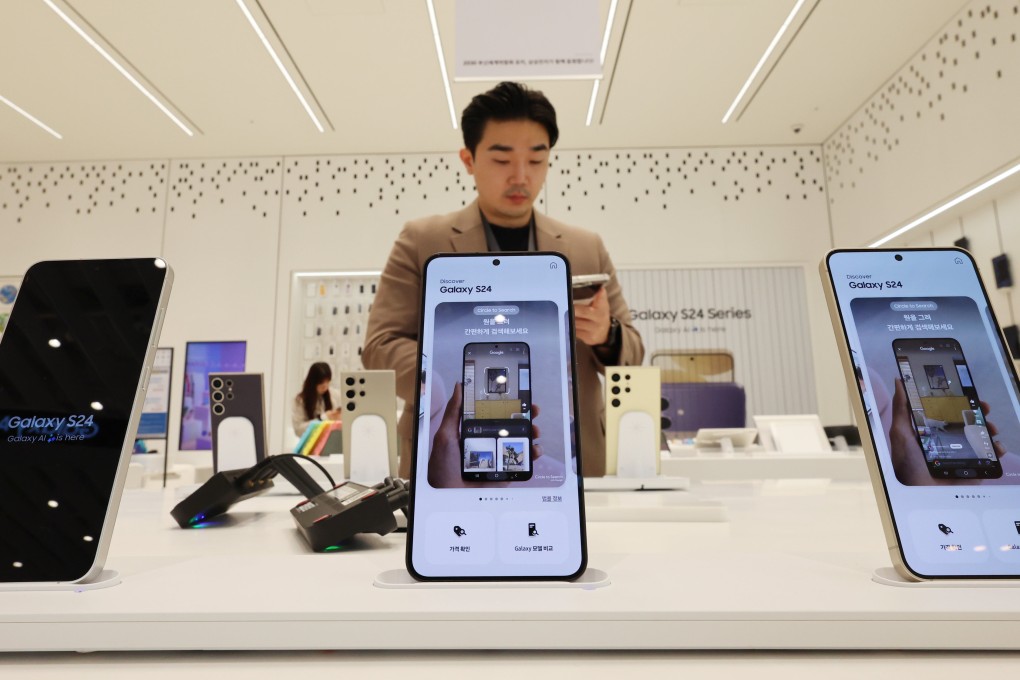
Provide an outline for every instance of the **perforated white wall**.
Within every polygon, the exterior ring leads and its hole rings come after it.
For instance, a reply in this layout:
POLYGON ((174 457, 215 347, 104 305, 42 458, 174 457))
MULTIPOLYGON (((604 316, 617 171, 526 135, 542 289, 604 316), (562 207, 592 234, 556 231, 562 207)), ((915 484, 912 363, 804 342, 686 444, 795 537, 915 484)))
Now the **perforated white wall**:
POLYGON ((1001 168, 1020 159, 1020 138, 1016 133, 1016 122, 1020 117, 1020 7, 1018 0, 985 0, 972 2, 910 60, 823 145, 835 244, 850 247, 868 243, 935 206, 1001 168))
POLYGON ((0 165, 0 232, 4 244, 0 252, 0 274, 20 274, 36 261, 50 257, 112 257, 160 252, 166 200, 167 162, 163 161, 105 162, 0 165))
MULTIPOLYGON (((177 347, 181 358, 187 340, 248 340, 248 369, 267 373, 272 445, 283 446, 289 400, 299 387, 284 378, 288 362, 291 279, 294 272, 381 270, 397 232, 408 218, 456 210, 474 200, 474 186, 455 153, 177 160, 58 164, 0 165, 0 231, 13 247, 0 250, 0 274, 20 274, 34 261, 48 258, 136 256, 140 253, 162 254, 175 268, 176 281, 161 344, 177 347)), ((811 265, 829 245, 820 148, 788 147, 588 151, 556 151, 539 207, 556 218, 601 232, 618 265, 773 262, 811 265)), ((809 273, 806 290, 812 312, 812 342, 831 340, 816 283, 809 273)), ((820 389, 820 408, 829 421, 846 421, 847 411, 841 389, 820 389)), ((823 350, 814 367, 819 385, 833 382, 832 367, 823 350)), ((175 370, 171 432, 178 431, 181 374, 175 370)))
MULTIPOLYGON (((1020 116, 1020 3, 1016 0, 989 0, 971 2, 938 33, 823 145, 834 240, 837 246, 865 245, 1003 169, 1020 161, 1020 139, 1015 131, 1020 116)), ((1020 320, 1020 297, 994 287, 990 258, 1004 252, 1020 262, 1020 182, 1013 181, 972 199, 950 214, 934 219, 888 244, 894 246, 951 246, 955 240, 966 235, 986 283, 995 312, 1003 326, 1020 320)))
POLYGON ((550 212, 562 219, 603 233, 617 262, 696 263, 746 261, 810 261, 828 246, 824 180, 820 149, 805 147, 718 148, 556 152, 547 185, 550 212), (782 238, 794 224, 801 232, 803 241, 782 238))

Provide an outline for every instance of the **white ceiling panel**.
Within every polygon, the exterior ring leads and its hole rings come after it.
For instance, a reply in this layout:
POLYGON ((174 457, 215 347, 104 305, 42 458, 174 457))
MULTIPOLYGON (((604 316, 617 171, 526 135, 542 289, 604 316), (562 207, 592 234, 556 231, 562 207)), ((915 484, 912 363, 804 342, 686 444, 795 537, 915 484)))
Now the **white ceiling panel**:
MULTIPOLYGON (((264 14, 332 125, 318 132, 233 0, 60 0, 74 9, 201 131, 189 138, 96 53, 41 0, 11 0, 0 5, 0 93, 64 135, 60 141, 0 104, 0 161, 215 157, 351 153, 452 151, 459 145, 459 133, 451 126, 425 0, 247 0, 264 14)), ((592 87, 591 81, 547 81, 536 83, 558 107, 562 148, 622 148, 821 143, 965 5, 964 0, 819 0, 740 118, 724 125, 720 119, 791 8, 795 0, 620 0, 594 125, 584 126, 592 87), (799 136, 790 129, 793 123, 804 124, 799 136)), ((439 27, 452 74, 456 0, 435 0, 439 27)), ((452 83, 456 115, 486 83, 452 83)), ((611 0, 599 0, 604 21, 611 0)))

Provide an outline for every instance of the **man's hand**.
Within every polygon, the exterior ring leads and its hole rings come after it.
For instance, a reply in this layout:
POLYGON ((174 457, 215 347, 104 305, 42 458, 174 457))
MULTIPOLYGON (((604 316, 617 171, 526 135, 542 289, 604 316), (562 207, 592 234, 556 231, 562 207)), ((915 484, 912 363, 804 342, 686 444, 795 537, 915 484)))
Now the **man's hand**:
POLYGON ((462 403, 462 384, 458 382, 455 386, 434 439, 428 462, 428 482, 434 488, 446 488, 463 486, 460 465, 460 415, 462 403))
MULTIPOLYGON (((969 480, 953 477, 942 479, 932 477, 928 469, 925 456, 920 447, 909 404, 902 381, 897 379, 894 386, 895 391, 892 403, 892 417, 889 435, 890 447, 890 455, 896 476, 902 484, 911 486, 948 484, 955 485, 965 485, 980 482, 979 479, 969 480)), ((1005 447, 999 442, 993 442, 993 449, 999 459, 1005 454, 1005 447)), ((985 424, 990 438, 999 433, 994 424, 986 419, 985 424)), ((990 410, 990 406, 982 401, 980 406, 985 416, 990 410)))
POLYGON ((607 343, 611 323, 608 296, 604 285, 594 296, 590 304, 583 305, 579 304, 574 306, 575 332, 577 339, 590 346, 597 346, 607 343))

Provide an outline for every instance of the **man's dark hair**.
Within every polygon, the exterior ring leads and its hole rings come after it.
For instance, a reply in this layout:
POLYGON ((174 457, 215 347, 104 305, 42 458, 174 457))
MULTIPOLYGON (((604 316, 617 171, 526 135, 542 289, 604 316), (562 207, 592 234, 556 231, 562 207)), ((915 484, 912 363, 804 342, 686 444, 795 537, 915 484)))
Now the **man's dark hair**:
POLYGON ((550 148, 554 146, 558 138, 558 132, 555 109, 542 92, 530 89, 525 85, 513 82, 502 82, 491 90, 475 96, 463 112, 461 123, 465 147, 474 155, 489 120, 501 121, 530 120, 541 124, 548 132, 550 148))

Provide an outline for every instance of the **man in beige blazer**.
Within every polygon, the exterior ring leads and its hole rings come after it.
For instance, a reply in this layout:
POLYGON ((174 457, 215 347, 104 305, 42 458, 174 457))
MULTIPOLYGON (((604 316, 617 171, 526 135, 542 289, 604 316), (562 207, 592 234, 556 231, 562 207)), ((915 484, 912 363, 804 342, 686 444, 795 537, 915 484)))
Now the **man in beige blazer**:
POLYGON ((399 423, 401 476, 409 477, 415 396, 420 384, 416 371, 422 277, 426 260, 436 253, 534 250, 559 252, 569 260, 573 275, 605 273, 611 278, 588 305, 575 306, 578 413, 581 435, 581 472, 586 476, 604 476, 606 466, 604 404, 597 374, 607 365, 640 365, 644 348, 631 318, 607 250, 597 234, 553 220, 533 210, 533 203, 540 193, 547 173, 550 152, 558 136, 553 107, 541 93, 514 83, 504 83, 474 98, 465 110, 462 122, 465 144, 459 155, 468 173, 474 177, 479 198, 458 212, 411 221, 401 231, 385 266, 370 315, 362 360, 368 369, 390 369, 396 371, 397 393, 407 404, 399 423))

